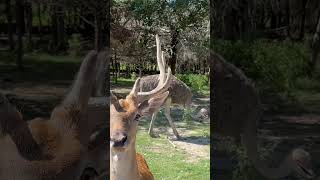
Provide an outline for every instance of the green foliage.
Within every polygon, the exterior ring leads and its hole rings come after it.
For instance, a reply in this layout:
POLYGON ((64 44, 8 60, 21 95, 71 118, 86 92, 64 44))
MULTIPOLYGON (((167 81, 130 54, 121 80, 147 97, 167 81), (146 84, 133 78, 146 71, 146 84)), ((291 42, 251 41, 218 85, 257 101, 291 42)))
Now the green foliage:
POLYGON ((193 120, 191 108, 186 108, 188 109, 184 109, 183 115, 182 119, 187 122, 189 122, 193 120))
POLYGON ((69 53, 71 56, 75 56, 79 55, 80 52, 79 52, 81 49, 81 35, 79 34, 72 34, 70 39, 68 40, 69 46, 69 53))
POLYGON ((263 40, 258 40, 250 43, 241 41, 233 42, 216 40, 213 46, 216 52, 220 53, 225 59, 244 71, 246 75, 254 80, 259 88, 264 91, 270 91, 284 93, 289 93, 291 88, 294 86, 297 77, 305 76, 308 69, 308 52, 307 48, 304 44, 291 42, 290 41, 274 42, 263 40))
POLYGON ((137 78, 137 74, 134 72, 131 73, 131 78, 132 80, 136 80, 137 78))
POLYGON ((299 77, 301 78, 297 78, 295 85, 295 88, 298 89, 305 90, 309 90, 313 91, 313 90, 318 92, 320 88, 320 84, 319 80, 315 79, 311 79, 307 77, 299 77))
MULTIPOLYGON (((151 27, 159 26, 163 26, 174 27, 179 30, 182 30, 189 26, 197 26, 197 23, 201 22, 205 18, 207 18, 209 14, 208 1, 204 0, 177 0, 173 1, 159 0, 148 0, 150 1, 142 0, 135 0, 130 2, 129 10, 134 14, 135 19, 142 20, 145 25, 151 27)), ((123 4, 125 4, 128 2, 124 1, 123 4)))
POLYGON ((254 180, 259 179, 257 176, 256 170, 255 169, 251 162, 249 160, 244 149, 240 147, 235 149, 235 157, 238 163, 235 170, 233 171, 232 178, 234 180, 254 180))
POLYGON ((187 85, 194 91, 198 91, 199 92, 209 90, 209 80, 207 75, 193 74, 179 74, 175 76, 187 85))

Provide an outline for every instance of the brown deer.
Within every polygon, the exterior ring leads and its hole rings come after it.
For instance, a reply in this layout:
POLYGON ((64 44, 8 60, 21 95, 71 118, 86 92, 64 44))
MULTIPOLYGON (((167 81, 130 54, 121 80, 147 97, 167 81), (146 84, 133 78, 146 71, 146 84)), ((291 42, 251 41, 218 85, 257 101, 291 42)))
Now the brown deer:
POLYGON ((97 66, 98 62, 104 58, 98 58, 98 53, 92 50, 82 62, 80 69, 72 86, 70 91, 60 104, 54 108, 49 119, 40 118, 36 118, 27 122, 23 120, 21 113, 13 106, 9 102, 2 94, 0 97, 0 130, 1 134, 0 141, 0 179, 5 180, 10 180, 14 179, 21 180, 52 180, 75 179, 82 179, 83 169, 87 167, 90 160, 92 163, 92 154, 88 154, 88 147, 90 134, 97 128, 102 125, 103 118, 91 119, 90 120, 101 122, 88 122, 88 102, 95 84, 97 66))
POLYGON ((137 79, 130 93, 123 99, 118 100, 116 96, 112 95, 111 94, 110 116, 110 180, 153 180, 154 178, 148 167, 147 163, 141 155, 136 153, 135 145, 138 122, 139 118, 143 116, 149 116, 160 107, 168 96, 169 92, 167 90, 170 84, 171 78, 171 70, 168 69, 167 77, 163 83, 158 83, 158 86, 147 92, 138 92, 141 80, 137 79))
POLYGON ((221 135, 233 137, 242 143, 247 153, 248 158, 261 175, 268 179, 278 179, 289 175, 290 173, 295 172, 307 179, 311 179, 314 178, 314 172, 312 171, 309 153, 302 149, 298 148, 294 149, 286 155, 283 161, 276 167, 269 167, 267 161, 260 159, 258 148, 257 130, 258 122, 262 116, 262 107, 258 93, 253 84, 240 69, 224 60, 224 58, 218 54, 212 52, 211 54, 212 64, 211 62, 213 73, 211 78, 212 82, 210 88, 212 92, 211 103, 214 124, 214 132, 221 135))
MULTIPOLYGON (((168 96, 162 105, 165 110, 164 114, 170 125, 173 130, 174 135, 178 138, 181 138, 174 124, 170 115, 170 107, 173 105, 180 105, 189 108, 191 104, 192 93, 189 87, 183 82, 174 76, 172 75, 171 79, 171 83, 168 90, 169 94, 168 96)), ((153 89, 157 86, 159 82, 163 81, 165 78, 165 68, 166 64, 164 54, 161 50, 161 46, 158 34, 156 36, 157 58, 157 63, 160 71, 160 75, 152 75, 146 76, 141 78, 140 89, 142 91, 149 91, 153 89)), ((161 108, 157 108, 152 115, 148 133, 153 137, 155 136, 153 130, 154 123, 156 116, 160 109, 161 108)))

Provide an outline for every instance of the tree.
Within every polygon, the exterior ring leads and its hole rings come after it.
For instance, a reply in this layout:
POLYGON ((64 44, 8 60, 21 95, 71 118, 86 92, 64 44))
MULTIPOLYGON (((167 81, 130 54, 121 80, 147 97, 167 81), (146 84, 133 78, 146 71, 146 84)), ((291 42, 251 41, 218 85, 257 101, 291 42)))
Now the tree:
POLYGON ((318 20, 315 33, 314 33, 311 44, 311 51, 310 62, 309 62, 311 70, 310 72, 312 73, 315 70, 319 53, 320 49, 320 14, 318 17, 318 20))
POLYGON ((24 11, 23 0, 16 0, 16 24, 17 42, 17 56, 16 63, 18 67, 19 70, 23 70, 22 58, 23 56, 23 43, 22 38, 23 34, 24 20, 24 11))
POLYGON ((52 42, 51 47, 54 52, 63 51, 67 50, 67 44, 65 30, 65 21, 64 23, 65 15, 65 6, 64 2, 60 1, 55 1, 51 2, 51 20, 52 42))
POLYGON ((30 0, 26 0, 25 3, 25 9, 24 7, 25 13, 26 23, 27 39, 27 43, 29 47, 32 47, 32 28, 33 22, 32 5, 32 1, 30 0))
POLYGON ((11 51, 14 50, 14 46, 13 33, 12 16, 11 6, 11 2, 10 0, 6 0, 6 14, 8 26, 8 34, 9 48, 11 51))
POLYGON ((209 14, 208 11, 208 4, 206 0, 187 0, 189 1, 181 0, 170 1, 162 0, 155 0, 147 1, 139 0, 130 1, 129 9, 133 12, 135 19, 142 22, 144 27, 150 32, 155 32, 159 33, 159 29, 165 33, 169 33, 171 38, 170 39, 170 46, 169 53, 170 51, 169 64, 174 75, 176 73, 177 55, 178 46, 181 32, 188 28, 196 28, 202 25, 203 20, 207 18, 209 14))

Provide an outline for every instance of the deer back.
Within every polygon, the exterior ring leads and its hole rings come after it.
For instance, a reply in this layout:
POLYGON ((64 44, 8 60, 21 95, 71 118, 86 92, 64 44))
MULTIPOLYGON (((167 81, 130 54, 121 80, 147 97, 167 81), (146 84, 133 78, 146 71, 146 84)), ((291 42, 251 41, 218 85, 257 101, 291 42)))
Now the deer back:
MULTIPOLYGON (((175 104, 185 106, 190 106, 191 102, 192 94, 191 90, 185 83, 178 79, 174 76, 171 77, 171 82, 169 88, 168 87, 169 94, 168 98, 170 97, 172 101, 172 104, 175 104)), ((158 85, 159 81, 159 75, 150 75, 142 78, 141 77, 141 82, 140 91, 149 91, 153 89, 158 85)))

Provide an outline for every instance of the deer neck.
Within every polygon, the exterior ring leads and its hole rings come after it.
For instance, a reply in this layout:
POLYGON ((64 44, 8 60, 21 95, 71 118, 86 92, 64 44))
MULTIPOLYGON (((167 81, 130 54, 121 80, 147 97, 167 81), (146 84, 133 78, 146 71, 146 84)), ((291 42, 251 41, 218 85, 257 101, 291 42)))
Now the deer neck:
POLYGON ((111 150, 110 156, 110 161, 111 177, 110 175, 111 180, 129 180, 127 179, 134 180, 139 180, 140 178, 136 159, 136 155, 135 142, 130 144, 126 152, 115 152, 111 150))

